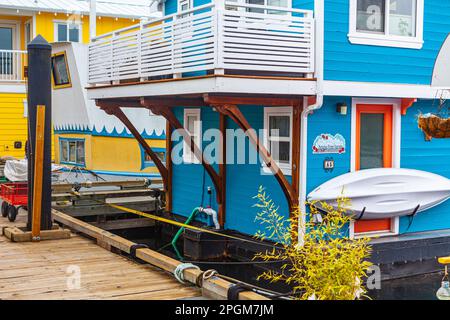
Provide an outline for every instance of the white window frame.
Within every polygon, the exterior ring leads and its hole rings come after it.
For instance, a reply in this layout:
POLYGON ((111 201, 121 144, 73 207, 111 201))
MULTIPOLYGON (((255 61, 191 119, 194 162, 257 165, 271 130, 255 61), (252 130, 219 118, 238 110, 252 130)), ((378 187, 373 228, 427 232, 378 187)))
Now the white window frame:
MULTIPOLYGON (((385 105, 392 106, 393 110, 392 115, 393 115, 392 146, 392 168, 401 168, 401 123, 402 119, 401 110, 401 99, 369 98, 352 98, 351 125, 351 153, 350 157, 351 165, 351 172, 356 172, 356 139, 357 105, 385 105)), ((382 232, 384 231, 377 232, 361 233, 355 234, 354 227, 354 221, 351 222, 349 228, 349 237, 352 239, 356 239, 364 237, 377 237, 394 236, 399 234, 400 217, 396 217, 392 219, 391 228, 390 232, 382 232)))
POLYGON ((21 27, 19 22, 12 20, 1 20, 0 25, 1 27, 6 28, 11 28, 12 30, 12 50, 21 50, 20 43, 21 27))
POLYGON ((67 27, 67 41, 65 41, 66 42, 72 42, 74 41, 70 41, 70 36, 69 38, 70 30, 70 25, 74 24, 78 26, 79 33, 78 42, 76 43, 82 43, 82 23, 74 21, 60 20, 54 20, 54 42, 64 42, 64 41, 59 41, 58 36, 58 25, 63 25, 64 23, 67 27))
POLYGON ((180 13, 183 11, 181 11, 182 5, 183 4, 187 3, 188 4, 188 8, 187 10, 193 9, 192 8, 192 1, 194 0, 179 0, 178 2, 178 6, 177 10, 179 14, 180 13))
MULTIPOLYGON (((199 108, 190 108, 188 109, 184 109, 184 117, 183 121, 184 127, 189 134, 189 132, 187 129, 188 118, 193 116, 198 120, 193 122, 198 124, 196 126, 194 123, 195 137, 194 142, 201 151, 202 147, 201 141, 202 142, 201 136, 202 132, 201 111, 199 108)), ((200 163, 200 162, 191 151, 187 143, 183 140, 183 163, 192 163, 196 164, 200 163)))
POLYGON ((27 24, 29 27, 29 31, 30 43, 34 38, 34 32, 33 23, 33 19, 28 19, 24 24, 23 41, 25 50, 26 50, 28 43, 26 42, 27 32, 27 24))
MULTIPOLYGON (((353 44, 380 46, 415 49, 421 49, 424 43, 423 38, 424 10, 424 0, 417 0, 416 17, 416 33, 415 37, 400 36, 385 34, 381 34, 369 33, 356 30, 357 12, 357 0, 349 0, 349 32, 348 37, 350 42, 353 44)), ((385 11, 385 33, 389 32, 389 22, 390 0, 386 0, 385 11)))
MULTIPOLYGON (((289 116, 290 121, 290 135, 289 140, 290 144, 289 157, 289 162, 288 164, 276 162, 279 168, 280 168, 284 175, 292 176, 292 148, 293 126, 293 107, 264 107, 264 126, 263 142, 265 147, 268 151, 270 150, 269 137, 269 116, 289 116)), ((263 165, 263 171, 266 173, 271 173, 271 169, 264 164, 263 165)))
MULTIPOLYGON (((229 1, 229 5, 230 7, 234 6, 231 4, 234 2, 237 4, 249 4, 247 0, 237 0, 233 1, 229 1)), ((287 0, 287 2, 288 2, 286 7, 283 7, 281 8, 292 9, 292 4, 293 0, 287 0)), ((238 7, 237 10, 238 11, 246 12, 246 8, 242 7, 238 7)), ((292 12, 287 11, 282 15, 291 16, 292 14, 292 12)), ((267 7, 268 5, 268 0, 264 0, 264 5, 262 6, 267 7)), ((266 9, 265 14, 267 14, 267 10, 266 9)))

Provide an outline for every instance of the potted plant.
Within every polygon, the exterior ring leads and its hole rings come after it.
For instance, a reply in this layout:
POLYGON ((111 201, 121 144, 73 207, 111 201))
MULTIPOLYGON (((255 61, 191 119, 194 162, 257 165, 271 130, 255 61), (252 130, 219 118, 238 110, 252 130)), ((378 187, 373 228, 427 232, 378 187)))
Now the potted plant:
POLYGON ((433 138, 450 138, 450 128, 449 107, 446 103, 446 98, 445 100, 442 95, 439 101, 439 106, 438 111, 435 115, 434 113, 420 114, 418 117, 418 125, 420 129, 424 132, 426 141, 429 141, 433 138))

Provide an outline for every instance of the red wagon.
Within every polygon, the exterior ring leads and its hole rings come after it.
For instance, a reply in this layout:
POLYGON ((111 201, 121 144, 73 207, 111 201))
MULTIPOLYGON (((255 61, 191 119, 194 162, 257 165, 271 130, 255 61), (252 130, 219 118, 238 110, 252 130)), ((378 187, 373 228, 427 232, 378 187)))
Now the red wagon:
POLYGON ((5 183, 0 185, 0 197, 3 201, 1 208, 1 213, 3 217, 8 217, 9 221, 13 222, 16 218, 20 207, 26 207, 28 200, 28 182, 20 182, 18 183, 5 183))

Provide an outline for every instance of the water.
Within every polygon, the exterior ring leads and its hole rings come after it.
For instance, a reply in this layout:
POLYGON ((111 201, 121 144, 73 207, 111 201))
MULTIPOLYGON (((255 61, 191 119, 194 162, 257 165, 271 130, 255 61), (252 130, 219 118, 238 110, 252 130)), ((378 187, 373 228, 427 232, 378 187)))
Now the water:
POLYGON ((435 274, 430 274, 382 282, 380 290, 369 291, 369 296, 375 300, 437 300, 436 293, 440 287, 443 276, 443 273, 433 273, 435 274))
MULTIPOLYGON (((437 300, 436 293, 441 286, 441 282, 443 278, 443 272, 392 280, 382 282, 380 290, 373 290, 368 292, 368 296, 374 300, 437 300)), ((290 292, 291 290, 288 286, 282 283, 273 284, 256 278, 270 265, 254 265, 250 260, 248 264, 227 264, 228 262, 235 263, 238 261, 229 260, 227 261, 212 261, 204 264, 195 262, 202 270, 215 269, 221 274, 264 288, 282 293, 290 292)), ((146 243, 152 248, 156 250, 168 243, 167 239, 162 240, 159 236, 144 240, 142 238, 135 242, 146 243)), ((167 246, 160 252, 174 258, 177 258, 171 246, 167 246)), ((127 233, 121 235, 127 237, 127 233)), ((182 250, 182 244, 178 247, 182 250)), ((135 231, 132 236, 136 236, 135 231)))

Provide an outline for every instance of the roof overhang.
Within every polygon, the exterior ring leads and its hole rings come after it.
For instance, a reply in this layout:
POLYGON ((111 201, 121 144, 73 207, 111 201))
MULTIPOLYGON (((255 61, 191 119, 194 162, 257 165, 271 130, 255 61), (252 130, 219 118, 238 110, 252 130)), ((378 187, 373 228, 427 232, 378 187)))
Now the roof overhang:
POLYGON ((315 95, 316 89, 316 81, 313 79, 284 79, 280 77, 276 78, 258 78, 235 76, 219 76, 215 75, 190 78, 162 80, 158 80, 141 83, 124 84, 92 87, 88 88, 88 99, 115 99, 139 97, 166 96, 196 96, 206 94, 216 94, 257 95, 262 94, 266 95, 289 96, 306 96, 315 95))

